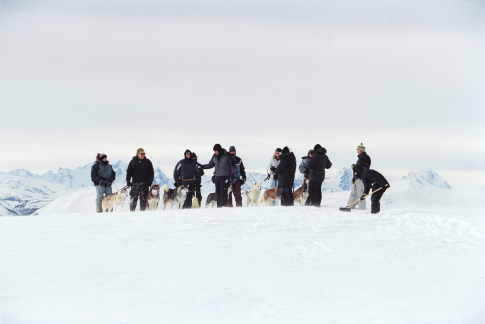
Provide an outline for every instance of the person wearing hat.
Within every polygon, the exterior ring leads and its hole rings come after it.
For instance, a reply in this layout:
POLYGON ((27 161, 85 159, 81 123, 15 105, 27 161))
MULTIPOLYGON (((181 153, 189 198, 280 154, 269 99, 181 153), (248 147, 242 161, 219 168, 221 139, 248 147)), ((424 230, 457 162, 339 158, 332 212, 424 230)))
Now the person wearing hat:
MULTIPOLYGON (((282 149, 277 147, 269 162, 267 169, 268 177, 269 181, 269 185, 268 189, 272 189, 278 186, 278 176, 275 176, 273 171, 271 171, 271 167, 272 168, 276 169, 278 165, 280 160, 279 160, 281 153, 282 149)), ((276 206, 276 201, 272 201, 272 206, 276 206)))
POLYGON ((214 172, 217 201, 217 208, 226 207, 227 204, 228 192, 227 193, 230 183, 230 179, 231 175, 235 173, 235 168, 236 164, 232 154, 228 152, 219 144, 215 144, 213 148, 214 153, 209 163, 200 166, 204 169, 208 169, 215 168, 214 172))
MULTIPOLYGON (((348 204, 350 204, 354 202, 362 196, 364 191, 364 185, 361 179, 353 171, 353 177, 352 181, 353 185, 351 191, 349 199, 348 204)), ((371 163, 371 158, 367 155, 365 147, 362 143, 356 147, 356 151, 357 149, 358 159, 356 163, 352 165, 352 170, 356 164, 357 165, 361 166, 365 169, 370 169, 371 163)), ((358 203, 351 206, 348 208, 355 209, 357 204, 359 210, 366 210, 366 199, 358 201, 358 203)))
POLYGON ((131 186, 130 193, 130 211, 135 211, 138 199, 140 202, 140 211, 145 211, 146 207, 146 203, 149 187, 152 183, 154 179, 154 170, 152 162, 146 157, 146 153, 142 147, 137 150, 136 156, 133 157, 128 166, 126 176, 127 186, 131 186))
POLYGON ((296 158, 294 154, 288 146, 285 146, 281 152, 281 156, 279 159, 279 163, 277 168, 272 167, 271 169, 278 178, 278 186, 280 193, 282 206, 294 206, 293 192, 292 192, 294 181, 296 169, 296 158))
POLYGON ((192 208, 192 200, 196 186, 197 180, 197 171, 198 167, 197 165, 197 161, 192 159, 192 152, 187 149, 184 153, 184 159, 180 160, 175 166, 173 174, 175 187, 183 185, 188 189, 188 192, 182 208, 183 209, 192 208))
POLYGON ((116 174, 112 167, 107 159, 107 155, 103 153, 97 153, 96 160, 93 165, 91 169, 91 179, 95 186, 96 190, 96 212, 100 213, 103 212, 102 207, 102 200, 104 196, 112 194, 112 188, 111 186, 114 181, 116 177, 116 174))
POLYGON ((227 207, 233 207, 232 200, 232 196, 234 193, 234 198, 236 203, 236 207, 242 207, 242 198, 241 187, 246 181, 246 177, 245 168, 243 163, 240 157, 236 156, 236 150, 235 146, 229 146, 229 153, 233 155, 236 165, 236 173, 231 177, 232 189, 231 193, 229 195, 227 203, 227 207))
MULTIPOLYGON (((299 170, 304 176, 303 182, 307 180, 309 175, 308 162, 309 162, 311 157, 313 154, 314 150, 312 149, 308 151, 307 156, 302 157, 302 160, 299 166, 299 170)), ((305 206, 309 206, 310 204, 310 199, 307 197, 305 204, 305 206)))
POLYGON ((196 162, 197 168, 197 181, 195 185, 195 195, 198 201, 199 208, 201 205, 202 198, 201 191, 201 187, 202 187, 201 183, 201 179, 204 174, 204 171, 201 166, 197 161, 197 156, 195 152, 192 152, 192 159, 196 162))
POLYGON ((309 186, 308 191, 309 193, 310 205, 316 207, 320 207, 322 196, 322 184, 325 178, 325 169, 331 169, 332 164, 327 155, 326 154, 327 150, 319 144, 314 145, 314 151, 312 156, 309 161, 307 167, 309 170, 309 186))
POLYGON ((361 179, 363 183, 365 188, 363 194, 360 199, 362 201, 366 198, 364 198, 369 192, 372 187, 373 193, 371 196, 371 213, 376 214, 380 212, 380 200, 385 192, 390 186, 388 182, 383 175, 376 171, 371 169, 366 169, 360 165, 355 165, 353 169, 355 175, 356 175, 361 179))

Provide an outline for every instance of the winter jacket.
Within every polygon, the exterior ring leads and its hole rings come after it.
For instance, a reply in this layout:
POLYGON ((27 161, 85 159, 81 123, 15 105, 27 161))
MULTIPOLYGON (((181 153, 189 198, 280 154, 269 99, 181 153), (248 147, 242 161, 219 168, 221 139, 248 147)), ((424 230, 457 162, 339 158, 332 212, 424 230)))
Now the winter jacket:
POLYGON ((308 164, 310 160, 310 158, 309 156, 305 156, 301 158, 303 159, 302 160, 299 166, 299 171, 307 177, 308 175, 309 170, 308 169, 308 164))
POLYGON ((284 187, 288 188, 292 188, 294 181, 296 169, 296 159, 294 154, 295 153, 291 152, 280 156, 278 166, 275 171, 275 173, 278 177, 278 187, 280 188, 284 187))
MULTIPOLYGON (((239 164, 240 172, 240 176, 242 176, 242 185, 246 180, 246 174, 244 165, 240 157, 233 155, 234 160, 236 165, 239 164)), ((234 181, 236 181, 235 179, 234 181)))
POLYGON ((235 172, 235 167, 236 163, 232 155, 224 149, 218 155, 214 154, 208 164, 202 165, 202 169, 210 169, 215 167, 214 176, 223 176, 228 177, 235 172))
POLYGON ((272 157, 269 161, 269 163, 267 169, 267 173, 271 175, 270 177, 273 178, 273 177, 274 176, 271 170, 271 167, 277 168, 280 162, 281 155, 279 159, 276 159, 276 155, 274 153, 272 157))
MULTIPOLYGON (((358 159, 355 165, 359 165, 363 167, 365 168, 363 169, 370 169, 371 163, 371 159, 367 154, 366 152, 363 152, 357 156, 358 158, 358 159)), ((355 179, 359 177, 354 174, 353 179, 355 179)))
POLYGON ((129 183, 131 178, 133 183, 140 183, 144 182, 148 185, 152 184, 154 177, 154 169, 151 161, 145 157, 145 158, 140 160, 136 155, 130 162, 127 169, 126 180, 129 183))
POLYGON ((196 160, 184 158, 178 162, 174 169, 173 175, 175 182, 179 182, 182 184, 189 184, 197 182, 198 173, 197 171, 198 169, 196 160))
POLYGON ((99 182, 103 180, 103 181, 107 181, 107 185, 110 186, 114 181, 116 177, 115 171, 113 170, 111 164, 110 166, 109 162, 95 161, 91 169, 91 179, 95 186, 99 185, 99 182))
POLYGON ((327 155, 326 154, 326 148, 321 147, 315 151, 309 161, 307 166, 310 171, 309 174, 309 181, 314 182, 323 182, 325 178, 325 169, 331 169, 332 164, 327 155))
POLYGON ((371 188, 375 190, 384 186, 387 184, 388 185, 385 189, 390 187, 388 182, 383 175, 376 171, 371 169, 365 169, 361 166, 354 166, 354 170, 363 182, 365 187, 364 194, 368 194, 371 188))

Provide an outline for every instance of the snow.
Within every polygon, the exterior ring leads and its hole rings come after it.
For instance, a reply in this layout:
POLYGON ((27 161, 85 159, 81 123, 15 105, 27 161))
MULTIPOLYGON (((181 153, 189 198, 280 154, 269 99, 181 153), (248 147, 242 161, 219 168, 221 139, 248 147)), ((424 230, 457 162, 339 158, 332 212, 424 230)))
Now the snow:
POLYGON ((160 212, 124 212, 99 214, 89 213, 0 218, 0 311, 2 323, 446 323, 483 323, 485 290, 483 271, 484 263, 483 252, 485 233, 482 210, 478 208, 383 208, 382 214, 372 215, 367 211, 340 212, 338 201, 342 199, 342 193, 328 194, 323 208, 303 207, 275 207, 175 210, 160 212))

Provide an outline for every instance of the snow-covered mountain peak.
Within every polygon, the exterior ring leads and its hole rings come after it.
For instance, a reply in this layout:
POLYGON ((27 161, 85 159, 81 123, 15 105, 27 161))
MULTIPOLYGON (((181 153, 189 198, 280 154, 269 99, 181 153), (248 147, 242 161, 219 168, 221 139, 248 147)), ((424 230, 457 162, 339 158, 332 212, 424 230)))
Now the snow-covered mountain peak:
POLYGON ((20 177, 25 178, 35 178, 35 175, 30 172, 30 171, 23 169, 19 169, 12 171, 8 172, 8 175, 20 177))
POLYGON ((446 189, 450 189, 451 187, 447 182, 434 171, 428 168, 424 168, 419 170, 415 172, 409 172, 409 174, 403 177, 402 180, 413 180, 417 181, 420 185, 431 185, 442 188, 446 189))

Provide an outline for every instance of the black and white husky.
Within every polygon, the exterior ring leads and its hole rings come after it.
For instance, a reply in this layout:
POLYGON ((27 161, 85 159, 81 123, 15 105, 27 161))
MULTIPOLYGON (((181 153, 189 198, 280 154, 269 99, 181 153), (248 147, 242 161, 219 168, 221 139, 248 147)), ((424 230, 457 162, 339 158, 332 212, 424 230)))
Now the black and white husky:
MULTIPOLYGON (((207 197, 205 207, 207 208, 210 206, 212 208, 217 206, 217 197, 216 193, 210 193, 207 197)), ((231 193, 232 191, 232 182, 228 187, 228 198, 231 193)))
POLYGON ((163 199, 163 210, 165 210, 166 206, 169 205, 169 209, 171 209, 175 203, 177 205, 179 209, 181 209, 186 198, 187 194, 189 190, 188 189, 185 185, 182 185, 174 189, 170 189, 167 185, 163 185, 162 188, 163 196, 162 201, 163 199))

